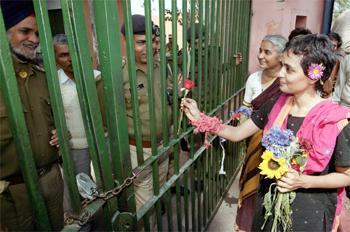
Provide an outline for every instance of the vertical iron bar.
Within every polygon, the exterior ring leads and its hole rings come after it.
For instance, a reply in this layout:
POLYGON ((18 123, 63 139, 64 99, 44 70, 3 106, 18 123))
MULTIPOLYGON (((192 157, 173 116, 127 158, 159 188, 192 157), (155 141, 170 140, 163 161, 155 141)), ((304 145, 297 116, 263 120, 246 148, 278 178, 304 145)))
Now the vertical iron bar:
MULTIPOLYGON (((227 1, 223 0, 221 2, 221 9, 220 13, 221 21, 220 26, 221 30, 219 38, 220 38, 219 63, 218 71, 219 73, 219 77, 218 86, 219 84, 218 93, 218 104, 220 104, 224 101, 223 96, 224 82, 223 84, 224 78, 224 69, 223 71, 224 60, 225 36, 226 34, 224 29, 225 27, 225 22, 228 22, 228 20, 225 21, 225 17, 227 16, 225 9, 227 1)), ((224 190, 223 185, 225 179, 225 175, 219 175, 218 173, 218 187, 220 194, 220 198, 223 190, 224 190)), ((225 120, 224 111, 225 113, 224 106, 221 110, 221 117, 224 121, 225 120)), ((220 167, 222 160, 222 155, 218 162, 219 166, 217 167, 220 167)), ((223 152, 221 152, 222 147, 219 147, 219 154, 223 152)))
POLYGON ((40 44, 42 51, 46 76, 54 118, 55 124, 60 145, 60 153, 63 159, 63 170, 69 191, 71 206, 74 212, 78 213, 81 208, 80 203, 80 197, 77 186, 74 171, 73 160, 70 151, 69 141, 66 123, 64 113, 63 105, 56 66, 52 44, 51 30, 49 26, 49 21, 46 3, 45 1, 33 1, 34 6, 36 13, 36 20, 38 27, 40 38, 40 44))
MULTIPOLYGON (((190 79, 194 81, 198 87, 198 75, 197 77, 195 72, 196 62, 196 49, 195 42, 196 38, 195 31, 196 31, 195 24, 195 0, 191 0, 190 3, 190 14, 191 36, 191 46, 190 61, 191 59, 190 65, 191 75, 190 79)), ((195 169, 193 164, 190 169, 191 189, 191 212, 192 224, 191 222, 192 228, 190 228, 194 231, 196 231, 196 217, 195 190, 194 182, 195 176, 195 169)), ((194 136, 192 133, 190 138, 191 144, 190 153, 190 157, 193 158, 195 145, 194 142, 194 136)), ((198 97, 196 88, 192 88, 192 95, 194 98, 198 97)))
MULTIPOLYGON (((147 67, 147 77, 148 87, 147 91, 148 95, 148 102, 150 121, 151 148, 152 152, 152 156, 157 156, 157 144, 155 118, 154 95, 154 87, 153 80, 154 76, 153 63, 153 33, 152 33, 151 4, 150 0, 145 0, 144 4, 145 10, 145 19, 146 33, 147 67)), ((154 195, 158 195, 160 186, 159 185, 159 168, 157 160, 152 163, 152 169, 153 189, 154 195)), ((161 209, 160 201, 157 201, 155 205, 157 220, 158 230, 162 230, 161 209)))
MULTIPOLYGON (((246 33, 245 42, 246 40, 245 49, 246 47, 244 56, 247 58, 244 61, 244 71, 247 75, 248 73, 248 67, 249 63, 247 57, 249 57, 249 44, 250 30, 247 30, 246 33)), ((247 1, 246 3, 247 5, 246 14, 245 14, 247 19, 246 22, 245 28, 250 28, 251 20, 250 22, 251 14, 251 1, 247 1)))
POLYGON ((190 78, 188 76, 188 61, 187 63, 188 56, 187 58, 188 54, 187 45, 188 47, 187 40, 187 30, 188 26, 187 19, 187 1, 189 0, 182 0, 182 10, 183 18, 182 33, 183 33, 182 40, 182 51, 183 49, 182 58, 182 74, 184 79, 190 78))
MULTIPOLYGON (((240 36, 236 36, 236 44, 235 53, 240 52, 242 51, 241 42, 241 36, 242 30, 241 26, 242 22, 242 6, 244 2, 243 1, 239 1, 238 10, 237 26, 235 30, 240 36)), ((234 90, 234 94, 238 89, 239 84, 238 82, 241 77, 241 66, 243 65, 238 65, 236 70, 236 74, 234 84, 235 82, 234 90)))
MULTIPOLYGON (((230 16, 229 25, 227 28, 228 35, 227 52, 227 62, 226 60, 227 67, 226 90, 225 97, 228 98, 229 98, 230 94, 230 88, 231 88, 230 84, 232 76, 231 73, 232 75, 231 69, 232 71, 231 60, 233 59, 232 56, 232 48, 233 34, 232 34, 234 22, 234 8, 235 2, 233 1, 229 1, 230 3, 230 8, 229 12, 230 16)), ((230 106, 232 105, 230 104, 229 104, 230 106)))
POLYGON ((174 231, 173 222, 173 218, 172 214, 173 216, 172 209, 172 196, 170 191, 168 191, 165 195, 165 199, 166 209, 168 225, 168 231, 174 231))
POLYGON ((208 103, 210 99, 209 96, 208 86, 209 70, 210 70, 209 67, 208 63, 209 61, 209 47, 208 49, 209 41, 209 17, 209 1, 204 1, 205 5, 205 26, 206 24, 205 30, 204 49, 204 93, 204 97, 203 104, 204 102, 203 108, 204 112, 208 112, 209 110, 209 105, 208 103))
MULTIPOLYGON (((178 89, 178 79, 177 81, 178 74, 177 49, 177 0, 171 0, 171 7, 172 29, 172 36, 173 42, 172 46, 173 74, 173 89, 176 90, 178 89)), ((176 181, 176 192, 177 192, 176 196, 177 220, 177 226, 179 231, 181 231, 181 223, 182 219, 181 202, 179 181, 176 181)), ((178 99, 177 94, 173 94, 173 128, 175 128, 174 133, 174 139, 178 138, 177 132, 178 124, 178 99)), ((175 174, 179 174, 179 145, 178 143, 174 145, 174 168, 175 174)))
POLYGON ((208 151, 205 151, 204 155, 203 156, 203 164, 204 162, 203 169, 203 205, 203 224, 205 224, 207 223, 208 207, 208 193, 207 189, 208 177, 208 173, 207 169, 208 165, 208 151))
MULTIPOLYGON (((107 120, 109 145, 113 162, 115 168, 113 172, 118 182, 121 183, 126 177, 130 175, 132 171, 128 140, 128 131, 124 97, 121 53, 120 42, 120 37, 118 19, 118 9, 116 1, 94 1, 94 10, 96 26, 96 33, 98 44, 100 65, 103 78, 105 106, 109 106, 105 108, 107 120)), ((132 196, 127 198, 123 195, 118 198, 119 202, 128 202, 128 208, 134 212, 136 211, 135 200, 133 194, 133 189, 131 186, 127 192, 132 196)))
POLYGON ((221 29, 220 21, 221 13, 220 9, 221 11, 220 4, 223 2, 221 1, 217 1, 216 10, 215 29, 215 46, 213 43, 213 45, 215 49, 214 61, 215 59, 214 72, 213 79, 214 79, 213 83, 214 88, 213 105, 215 108, 218 104, 218 96, 219 96, 218 92, 220 89, 219 87, 220 79, 219 77, 220 73, 218 73, 219 69, 219 65, 222 65, 218 62, 220 61, 219 56, 219 50, 220 46, 223 46, 220 43, 219 37, 221 29))
POLYGON ((209 197, 208 206, 208 217, 210 217, 213 207, 213 186, 212 182, 213 174, 213 162, 212 164, 213 157, 212 153, 213 149, 211 149, 207 152, 209 153, 208 158, 208 165, 209 170, 208 177, 208 199, 209 197))
MULTIPOLYGON (((84 2, 71 0, 61 0, 61 5, 64 18, 64 24, 67 35, 70 54, 72 61, 75 80, 76 82, 80 105, 81 105, 84 122, 91 159, 93 160, 95 173, 98 186, 102 188, 104 191, 112 189, 114 185, 113 177, 110 162, 102 121, 101 112, 95 108, 99 105, 96 87, 96 81, 93 74, 91 59, 87 59, 85 58, 90 57, 85 20, 84 7, 84 2)), ((116 207, 116 199, 111 199, 104 210, 105 216, 107 216, 106 220, 110 222, 110 214, 112 209, 116 207)))
POLYGON ((166 78, 162 78, 161 83, 162 99, 161 97, 162 113, 162 118, 163 138, 163 142, 164 146, 168 146, 169 142, 170 133, 169 132, 169 127, 167 122, 168 116, 168 109, 167 111, 168 101, 167 96, 165 91, 167 88, 167 78, 169 78, 170 77, 165 75, 167 75, 167 61, 165 47, 165 14, 164 16, 165 8, 165 0, 159 0, 159 7, 160 37, 161 44, 160 51, 160 57, 161 76, 164 77, 168 77, 166 78))
POLYGON ((147 231, 151 231, 150 222, 150 215, 149 217, 150 212, 150 211, 146 213, 143 218, 144 226, 144 230, 147 231))
MULTIPOLYGON (((196 79, 195 72, 196 61, 195 57, 196 53, 195 40, 195 14, 195 4, 194 6, 195 1, 193 0, 191 0, 190 3, 190 24, 191 32, 190 30, 191 35, 190 46, 191 47, 190 52, 190 67, 187 67, 190 69, 191 77, 188 77, 195 82, 198 87, 197 79, 196 79)), ((196 88, 193 88, 192 91, 192 97, 195 98, 197 97, 196 92, 197 92, 196 88)))
POLYGON ((130 85, 132 105, 133 126, 136 143, 136 149, 138 164, 139 165, 143 164, 144 160, 143 156, 142 141, 142 135, 140 117, 138 98, 137 89, 135 62, 134 49, 134 38, 132 24, 131 9, 131 5, 130 0, 123 0, 123 5, 125 32, 125 38, 127 58, 127 62, 128 74, 130 85))
POLYGON ((225 65, 226 60, 225 58, 226 52, 226 48, 225 50, 227 43, 227 25, 229 24, 228 11, 227 12, 228 6, 228 1, 224 0, 223 0, 221 14, 221 28, 224 28, 221 30, 221 34, 220 38, 221 38, 220 60, 219 65, 220 63, 219 69, 220 81, 219 86, 220 86, 218 94, 220 96, 219 99, 219 103, 223 102, 225 99, 224 91, 225 87, 225 79, 226 69, 225 71, 226 63, 225 65))
POLYGON ((233 75, 234 77, 234 72, 233 70, 235 66, 235 63, 233 62, 234 58, 233 56, 234 52, 233 47, 235 35, 234 37, 234 29, 235 19, 236 17, 234 13, 235 13, 235 11, 236 1, 229 1, 231 2, 230 11, 230 19, 229 36, 228 55, 228 63, 227 61, 228 69, 228 74, 226 90, 226 95, 227 97, 231 96, 232 83, 233 75))
POLYGON ((196 165, 197 183, 197 207, 198 211, 197 216, 197 230, 200 231, 201 231, 202 226, 201 219, 202 209, 201 204, 202 206, 201 198, 202 186, 201 169, 201 160, 199 157, 196 161, 196 165))
POLYGON ((198 78, 198 104, 200 107, 200 109, 203 109, 203 93, 206 94, 202 88, 203 86, 203 63, 202 65, 203 59, 203 13, 203 1, 198 1, 199 28, 198 31, 199 36, 198 41, 199 46, 198 51, 198 62, 197 66, 198 78))
POLYGON ((242 1, 237 1, 234 8, 234 26, 232 31, 233 35, 233 42, 232 53, 233 53, 231 57, 232 61, 233 71, 233 76, 231 80, 231 88, 230 95, 233 95, 236 89, 236 84, 235 84, 238 74, 239 76, 238 70, 240 65, 236 66, 235 64, 235 60, 234 55, 237 53, 238 49, 238 40, 240 35, 239 34, 239 19, 240 13, 239 9, 240 3, 242 1))
MULTIPOLYGON (((199 28, 198 32, 199 36, 198 41, 199 46, 198 47, 198 66, 197 70, 198 74, 198 105, 199 105, 202 110, 203 108, 203 92, 202 88, 203 84, 202 82, 203 80, 202 65, 203 67, 202 61, 203 63, 202 57, 203 59, 203 20, 203 1, 198 1, 198 6, 199 24, 199 28)), ((202 213, 204 217, 204 209, 201 207, 204 202, 204 198, 203 197, 203 202, 201 202, 201 186, 198 187, 204 180, 201 179, 201 170, 200 166, 203 162, 203 158, 197 160, 197 179, 198 183, 197 188, 197 199, 198 203, 197 204, 198 210, 197 219, 198 223, 198 227, 197 231, 202 229, 202 219, 201 217, 202 213), (200 160, 202 161, 201 163, 200 160)), ((203 188, 203 195, 205 191, 203 188)), ((206 92, 204 92, 205 96, 206 92)))
POLYGON ((183 181, 185 193, 184 191, 184 209, 185 227, 185 231, 189 231, 189 198, 187 190, 189 189, 188 186, 188 172, 187 170, 184 174, 183 181))
MULTIPOLYGON (((215 37, 214 33, 215 19, 215 5, 216 1, 211 1, 211 5, 210 9, 211 13, 210 19, 210 33, 209 37, 210 55, 210 65, 213 65, 214 63, 214 59, 215 53, 214 55, 215 37)), ((207 94, 209 95, 208 103, 209 101, 209 106, 208 110, 210 111, 213 109, 213 105, 214 97, 213 91, 211 91, 207 94)), ((209 86, 214 86, 214 83, 215 81, 213 77, 214 71, 213 69, 209 69, 209 76, 208 74, 209 80, 209 86)))

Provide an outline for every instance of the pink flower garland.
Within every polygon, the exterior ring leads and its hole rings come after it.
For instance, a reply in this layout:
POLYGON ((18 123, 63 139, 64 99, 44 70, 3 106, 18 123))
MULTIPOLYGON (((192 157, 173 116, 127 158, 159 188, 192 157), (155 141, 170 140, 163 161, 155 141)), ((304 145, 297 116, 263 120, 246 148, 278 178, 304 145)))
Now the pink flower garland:
POLYGON ((223 129, 224 125, 223 121, 216 117, 212 117, 208 116, 203 113, 200 113, 200 117, 199 119, 195 121, 191 121, 191 124, 195 127, 194 132, 195 134, 204 132, 205 134, 204 145, 205 143, 206 148, 210 147, 211 145, 208 140, 208 133, 214 133, 219 131, 223 129))

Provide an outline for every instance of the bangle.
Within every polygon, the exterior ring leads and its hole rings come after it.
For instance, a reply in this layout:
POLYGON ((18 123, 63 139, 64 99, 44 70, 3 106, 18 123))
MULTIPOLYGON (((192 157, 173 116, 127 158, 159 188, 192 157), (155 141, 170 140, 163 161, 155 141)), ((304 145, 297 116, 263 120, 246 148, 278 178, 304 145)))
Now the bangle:
POLYGON ((208 116, 203 113, 200 113, 200 117, 199 119, 195 121, 191 121, 191 124, 195 127, 194 132, 195 133, 205 133, 205 136, 204 143, 207 149, 210 145, 210 144, 208 140, 208 134, 211 133, 215 133, 223 129, 224 125, 224 123, 220 119, 216 117, 212 117, 208 116))

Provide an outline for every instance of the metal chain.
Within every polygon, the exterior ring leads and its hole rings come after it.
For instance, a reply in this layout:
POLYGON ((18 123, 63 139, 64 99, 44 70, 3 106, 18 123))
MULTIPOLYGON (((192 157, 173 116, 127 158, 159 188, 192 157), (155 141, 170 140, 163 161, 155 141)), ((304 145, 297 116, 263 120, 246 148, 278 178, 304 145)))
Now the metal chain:
MULTIPOLYGON (((81 206, 82 204, 82 209, 86 208, 86 207, 97 199, 103 199, 105 202, 114 197, 118 195, 127 187, 131 185, 136 178, 140 172, 139 171, 136 175, 133 171, 133 175, 125 179, 122 184, 108 191, 100 193, 99 192, 95 190, 91 197, 91 199, 86 199, 82 201, 81 206)), ((83 213, 82 214, 78 216, 70 215, 67 219, 68 224, 72 224, 74 221, 78 221, 79 225, 83 225, 87 223, 92 215, 87 211, 83 211, 83 213)))

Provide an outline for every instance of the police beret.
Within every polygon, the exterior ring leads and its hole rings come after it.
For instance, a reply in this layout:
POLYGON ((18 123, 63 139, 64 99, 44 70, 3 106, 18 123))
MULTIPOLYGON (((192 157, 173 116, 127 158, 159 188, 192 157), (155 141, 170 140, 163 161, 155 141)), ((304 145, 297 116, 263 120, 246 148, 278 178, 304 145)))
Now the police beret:
POLYGON ((34 14, 34 9, 32 0, 1 0, 1 7, 3 15, 6 31, 20 22, 27 17, 34 14))
MULTIPOLYGON (((136 14, 134 15, 132 15, 132 22, 133 34, 137 34, 142 35, 146 34, 145 17, 146 16, 136 14)), ((122 32, 125 36, 125 23, 123 23, 121 27, 121 34, 122 32)), ((153 21, 152 24, 152 32, 154 35, 155 31, 155 30, 153 26, 153 21)))

